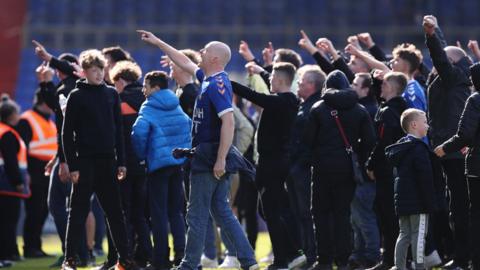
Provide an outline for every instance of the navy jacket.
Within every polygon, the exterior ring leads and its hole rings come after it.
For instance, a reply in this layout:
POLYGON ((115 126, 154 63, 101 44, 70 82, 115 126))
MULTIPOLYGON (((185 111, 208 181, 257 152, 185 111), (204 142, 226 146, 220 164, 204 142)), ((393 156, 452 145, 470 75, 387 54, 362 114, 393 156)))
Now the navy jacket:
POLYGON ((404 216, 425 213, 433 213, 436 209, 436 191, 434 185, 434 177, 429 147, 420 139, 415 138, 411 135, 407 135, 394 144, 385 148, 386 156, 393 165, 395 178, 394 183, 394 196, 395 210, 398 216, 404 216))

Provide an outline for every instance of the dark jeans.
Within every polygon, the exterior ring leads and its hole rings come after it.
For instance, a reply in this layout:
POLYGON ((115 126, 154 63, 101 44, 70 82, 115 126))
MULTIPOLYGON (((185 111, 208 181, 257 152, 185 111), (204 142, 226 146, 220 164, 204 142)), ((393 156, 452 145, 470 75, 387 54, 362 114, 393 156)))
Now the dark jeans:
POLYGON ((42 230, 48 214, 48 207, 47 203, 49 184, 49 177, 45 176, 43 169, 39 172, 30 172, 31 182, 31 190, 32 196, 25 200, 25 218, 23 234, 24 244, 24 250, 41 250, 41 238, 42 230))
POLYGON ((298 256, 299 246, 296 237, 296 229, 293 214, 290 207, 288 194, 285 188, 285 183, 288 176, 289 170, 288 162, 286 157, 264 157, 260 156, 256 173, 256 182, 260 192, 261 202, 261 213, 266 222, 271 240, 274 257, 274 264, 281 266, 285 266, 290 260, 298 256))
MULTIPOLYGON (((48 208, 53 218, 56 227, 57 233, 62 243, 62 249, 64 252, 65 244, 66 230, 67 226, 68 216, 68 211, 67 207, 71 191, 71 186, 72 186, 70 182, 65 183, 61 182, 58 174, 59 166, 58 161, 54 166, 51 173, 50 178, 50 182, 48 194, 48 208)), ((78 252, 78 256, 82 259, 88 259, 88 254, 86 242, 86 232, 84 228, 79 234, 78 252)))
POLYGON ((337 266, 345 266, 347 263, 352 250, 351 241, 350 206, 354 195, 355 185, 352 175, 349 173, 320 173, 314 169, 312 180, 312 212, 314 220, 316 232, 318 263, 324 265, 336 262, 337 266))
POLYGON ((375 199, 375 208, 378 220, 380 231, 383 241, 383 254, 382 259, 383 263, 389 266, 394 266, 394 254, 396 241, 399 233, 399 226, 398 219, 395 213, 394 203, 393 176, 377 176, 376 178, 377 187, 377 191, 375 199))
POLYGON ((480 178, 476 177, 468 177, 468 181, 470 200, 470 219, 472 231, 471 242, 475 244, 472 245, 472 256, 473 270, 477 270, 480 269, 480 244, 479 246, 480 240, 480 178))
POLYGON ((167 266, 168 261, 168 223, 170 220, 170 227, 174 240, 174 250, 176 254, 182 254, 185 248, 185 220, 183 214, 184 199, 183 188, 183 172, 181 166, 171 166, 162 168, 148 174, 147 179, 147 185, 148 189, 151 220, 154 243, 153 256, 153 264, 158 268, 167 266))
POLYGON ((294 214, 299 238, 301 243, 301 247, 306 255, 308 263, 315 262, 316 256, 316 248, 313 223, 311 208, 311 167, 304 162, 298 162, 293 164, 290 170, 290 174, 287 180, 287 185, 291 208, 294 214))
POLYGON ((240 222, 245 221, 247 237, 253 249, 255 250, 258 233, 259 229, 258 228, 257 212, 258 206, 258 192, 255 183, 244 179, 242 179, 242 175, 240 175, 240 181, 239 186, 235 200, 235 205, 237 206, 238 214, 238 218, 240 222))
MULTIPOLYGON (((92 206, 91 204, 92 211, 95 217, 95 233, 94 242, 95 240, 94 248, 99 250, 103 250, 103 241, 106 235, 106 229, 107 231, 106 225, 105 218, 99 202, 95 195, 94 194, 94 198, 92 201, 92 206)), ((127 177, 128 175, 128 170, 127 172, 127 177)))
MULTIPOLYGON (((150 230, 145 216, 147 199, 146 192, 146 174, 128 174, 128 167, 126 180, 120 182, 120 188, 122 204, 126 219, 127 236, 130 244, 129 249, 130 253, 134 255, 135 259, 142 262, 150 261, 152 254, 152 244, 150 238, 150 230)), ((108 233, 108 245, 109 243, 108 255, 109 261, 116 261, 117 254, 115 252, 112 238, 108 233)))
POLYGON ((2 218, 0 225, 0 260, 9 260, 14 256, 18 255, 18 251, 16 233, 16 229, 18 222, 20 214, 20 207, 21 203, 20 198, 9 196, 5 196, 1 195, 0 198, 0 214, 2 218))
POLYGON ((65 259, 74 258, 75 253, 79 240, 79 234, 85 226, 86 218, 90 210, 90 199, 93 192, 95 192, 102 208, 104 211, 110 228, 110 232, 119 255, 119 259, 123 260, 127 260, 131 258, 128 248, 128 239, 126 231, 125 218, 121 206, 120 194, 116 171, 117 167, 114 159, 100 158, 79 158, 79 169, 80 177, 77 184, 73 184, 70 199, 70 209, 67 226, 65 259))
MULTIPOLYGON (((469 201, 467 180, 464 174, 465 166, 463 159, 453 159, 449 160, 442 160, 442 164, 447 180, 447 185, 450 192, 450 210, 453 226, 454 240, 455 244, 454 259, 457 264, 463 268, 468 267, 470 257, 469 246, 469 223, 467 222, 469 217, 469 207, 470 203, 469 201)), ((478 243, 473 242, 477 245, 478 243)))

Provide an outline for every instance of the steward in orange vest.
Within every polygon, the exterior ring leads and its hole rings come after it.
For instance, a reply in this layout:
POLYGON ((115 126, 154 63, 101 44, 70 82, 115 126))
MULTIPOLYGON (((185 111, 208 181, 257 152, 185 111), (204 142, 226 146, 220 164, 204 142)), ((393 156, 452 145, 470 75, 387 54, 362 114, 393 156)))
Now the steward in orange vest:
POLYGON ((48 207, 47 203, 49 184, 49 177, 45 175, 45 167, 49 161, 55 157, 58 148, 57 141, 57 132, 55 123, 49 119, 53 112, 46 104, 37 92, 34 102, 34 108, 27 111, 22 114, 19 123, 16 128, 20 135, 23 139, 27 147, 27 152, 28 170, 31 180, 31 188, 32 196, 25 201, 26 217, 24 225, 24 257, 31 258, 45 257, 46 255, 41 248, 41 234, 43 226, 48 215, 48 207))

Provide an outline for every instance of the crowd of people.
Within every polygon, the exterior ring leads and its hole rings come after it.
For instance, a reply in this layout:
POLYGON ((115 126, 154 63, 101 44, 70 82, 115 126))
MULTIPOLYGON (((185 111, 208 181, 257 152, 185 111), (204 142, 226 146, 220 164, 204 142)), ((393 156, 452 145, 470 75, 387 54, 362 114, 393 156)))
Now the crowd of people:
MULTIPOLYGON (((414 44, 402 43, 387 54, 373 40, 369 32, 349 36, 344 51, 338 51, 328 38, 321 37, 314 43, 302 29, 298 45, 312 56, 317 65, 304 65, 301 56, 291 48, 274 49, 271 43, 262 51, 262 60, 256 58, 245 41, 240 42, 238 51, 246 62, 247 83, 231 81, 226 70, 232 51, 226 43, 211 41, 198 52, 191 49, 178 50, 148 31, 138 30, 140 38, 164 52, 160 64, 170 68, 170 74, 157 70, 146 73, 141 83, 142 70, 128 52, 119 47, 85 50, 78 56, 68 53, 55 57, 34 40, 35 53, 43 62, 36 70, 39 85, 32 108, 20 114, 20 107, 5 95, 0 104, 0 201, 2 217, 0 232, 0 267, 7 267, 21 259, 16 240, 21 201, 25 202, 26 218, 23 233, 23 256, 28 259, 49 256, 42 250, 41 233, 48 213, 52 214, 64 253, 52 267, 71 270, 79 266, 95 266, 95 256, 102 253, 102 238, 95 235, 105 223, 108 242, 107 260, 94 269, 166 269, 231 268, 255 270, 265 261, 269 270, 284 269, 341 270, 358 269, 379 270, 430 269, 438 266, 446 270, 480 269, 480 95, 480 68, 460 45, 448 46, 435 16, 427 15, 422 19, 425 43, 433 63, 431 71, 424 62, 421 51, 414 44), (273 252, 259 263, 255 256, 258 227, 257 212, 266 223, 273 252), (221 252, 217 239, 225 245, 225 252, 221 252), (173 236, 173 247, 169 246, 169 233, 173 236), (52 83, 55 75, 60 83, 52 83), (104 212, 98 213, 98 203, 104 212)), ((474 57, 480 60, 480 47, 472 39, 467 45, 474 57)))

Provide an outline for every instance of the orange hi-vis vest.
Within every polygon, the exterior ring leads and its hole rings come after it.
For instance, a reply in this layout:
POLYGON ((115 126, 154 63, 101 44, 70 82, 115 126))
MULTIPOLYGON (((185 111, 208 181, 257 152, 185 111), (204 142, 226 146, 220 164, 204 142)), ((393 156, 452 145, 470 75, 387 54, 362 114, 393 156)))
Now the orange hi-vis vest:
POLYGON ((0 123, 0 140, 4 134, 11 131, 18 141, 20 146, 19 150, 17 154, 18 165, 20 170, 20 174, 22 178, 20 182, 25 186, 22 192, 18 191, 11 183, 11 180, 7 178, 3 156, 2 156, 0 152, 0 195, 9 196, 13 196, 23 198, 28 198, 31 194, 29 185, 30 185, 28 176, 27 167, 27 149, 25 144, 17 132, 12 128, 6 124, 0 123))
POLYGON ((31 126, 32 132, 32 138, 28 146, 28 156, 36 158, 40 160, 47 161, 51 160, 56 154, 58 149, 57 138, 57 131, 55 123, 51 120, 47 120, 42 116, 36 112, 32 110, 28 110, 22 114, 21 118, 27 120, 31 126))

